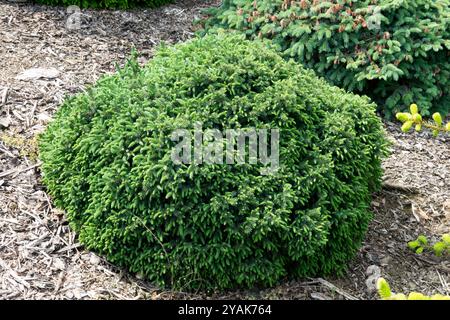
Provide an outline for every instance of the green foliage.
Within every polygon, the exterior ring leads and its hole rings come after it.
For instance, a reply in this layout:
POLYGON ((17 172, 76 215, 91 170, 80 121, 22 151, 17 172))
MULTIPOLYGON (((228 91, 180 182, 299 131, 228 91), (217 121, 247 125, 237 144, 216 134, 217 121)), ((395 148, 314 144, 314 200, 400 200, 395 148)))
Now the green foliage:
POLYGON ((423 253, 425 250, 434 252, 435 256, 442 257, 450 254, 450 234, 444 234, 441 241, 437 242, 433 245, 430 245, 427 238, 423 235, 419 236, 417 240, 408 242, 408 247, 416 253, 419 254, 423 253))
POLYGON ((186 289, 204 289, 269 286, 284 278, 340 273, 359 247, 371 218, 369 209, 371 194, 381 186, 381 161, 386 154, 387 144, 380 120, 375 113, 376 106, 365 97, 360 97, 330 85, 293 61, 287 62, 259 41, 251 42, 235 36, 209 36, 172 47, 161 47, 146 67, 141 69, 133 59, 116 74, 102 79, 85 93, 67 99, 40 140, 43 180, 58 207, 65 209, 72 227, 78 232, 80 241, 89 248, 106 255, 109 260, 159 284, 186 289), (206 129, 267 128, 280 130, 280 167, 276 174, 260 175, 263 165, 174 164, 170 157, 175 144, 170 137, 174 130, 183 128, 192 132, 197 121, 206 129))
POLYGON ((332 83, 348 90, 368 95, 377 103, 386 117, 390 118, 414 101, 422 105, 423 115, 429 115, 434 111, 447 113, 450 109, 450 4, 448 0, 305 0, 298 1, 282 0, 224 0, 221 8, 208 9, 209 18, 204 23, 206 32, 213 32, 218 29, 234 30, 245 35, 250 39, 262 38, 267 39, 287 58, 293 58, 312 69, 332 83))
POLYGON ((173 2, 173 0, 33 0, 37 3, 56 6, 66 6, 75 5, 81 8, 92 8, 96 9, 103 8, 115 8, 124 9, 136 7, 138 6, 154 8, 173 2))
POLYGON ((384 278, 380 278, 377 283, 377 287, 379 295, 382 300, 450 300, 450 296, 445 296, 440 294, 436 294, 432 296, 427 296, 423 294, 415 292, 410 293, 407 297, 405 294, 396 294, 392 293, 391 289, 388 283, 384 278))
POLYGON ((424 127, 431 130, 434 136, 437 137, 441 133, 450 133, 450 121, 445 125, 442 117, 440 113, 434 113, 432 116, 434 123, 429 122, 424 120, 422 116, 419 112, 419 107, 415 104, 410 105, 410 112, 404 112, 396 114, 396 118, 403 123, 401 130, 406 133, 410 131, 415 124, 415 131, 420 132, 424 127))

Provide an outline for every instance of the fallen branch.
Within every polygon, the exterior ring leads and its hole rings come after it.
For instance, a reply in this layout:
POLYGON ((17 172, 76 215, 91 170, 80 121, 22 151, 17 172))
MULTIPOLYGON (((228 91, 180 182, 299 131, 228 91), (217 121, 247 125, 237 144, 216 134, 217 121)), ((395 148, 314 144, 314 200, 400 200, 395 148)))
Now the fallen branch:
POLYGON ((399 191, 403 193, 418 194, 420 193, 418 189, 413 187, 400 185, 384 182, 382 186, 383 189, 386 190, 395 191, 399 191))
POLYGON ((40 166, 43 163, 39 162, 31 166, 27 167, 23 169, 13 169, 5 171, 0 173, 0 178, 2 178, 10 175, 13 174, 16 176, 19 174, 35 168, 40 166))
POLYGON ((316 280, 317 282, 331 290, 336 292, 349 300, 359 300, 359 299, 353 296, 329 282, 324 279, 320 278, 316 278, 311 280, 316 280))

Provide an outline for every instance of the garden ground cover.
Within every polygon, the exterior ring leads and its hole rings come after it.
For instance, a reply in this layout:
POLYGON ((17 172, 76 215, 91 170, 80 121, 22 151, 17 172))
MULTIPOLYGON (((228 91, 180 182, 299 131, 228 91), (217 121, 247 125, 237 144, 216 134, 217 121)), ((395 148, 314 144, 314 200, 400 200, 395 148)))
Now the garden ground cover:
MULTIPOLYGON (((71 32, 64 27, 68 16, 65 9, 19 3, 0 3, 0 134, 2 138, 0 144, 0 299, 33 298, 39 299, 60 298, 96 299, 101 298, 142 298, 159 299, 182 298, 205 298, 205 294, 172 292, 159 289, 133 275, 112 266, 102 258, 83 250, 70 230, 62 212, 53 207, 40 181, 39 163, 32 160, 33 146, 32 138, 43 130, 65 96, 79 92, 103 74, 114 72, 114 63, 123 64, 134 45, 141 53, 140 64, 151 58, 153 49, 162 40, 172 43, 183 41, 193 36, 192 20, 200 15, 200 9, 219 2, 185 0, 156 10, 106 11, 83 10, 81 30, 71 32), (53 71, 45 78, 20 80, 23 71, 35 67, 53 71)), ((365 242, 347 275, 341 278, 309 279, 283 283, 271 289, 210 294, 212 298, 313 299, 374 299, 377 295, 366 286, 373 275, 367 272, 379 267, 382 275, 390 282, 394 291, 450 294, 450 262, 437 259, 430 255, 415 256, 406 248, 406 243, 422 233, 432 238, 450 231, 450 140, 448 136, 434 139, 426 133, 408 135, 401 133, 397 123, 384 123, 393 143, 393 154, 384 163, 385 173, 383 190, 375 196, 372 205, 375 215, 365 242)))

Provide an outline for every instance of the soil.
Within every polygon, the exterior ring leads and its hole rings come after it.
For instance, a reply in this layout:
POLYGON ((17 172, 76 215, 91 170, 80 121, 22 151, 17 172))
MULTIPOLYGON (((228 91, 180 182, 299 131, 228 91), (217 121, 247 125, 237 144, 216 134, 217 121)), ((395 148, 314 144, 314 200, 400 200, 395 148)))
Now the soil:
POLYGON ((374 196, 372 204, 374 218, 362 248, 344 276, 286 281, 273 288, 211 293, 195 293, 173 292, 156 287, 132 274, 111 265, 101 257, 83 249, 68 226, 63 212, 54 207, 40 181, 39 162, 36 155, 35 136, 44 129, 65 97, 84 90, 101 76, 115 71, 116 64, 123 65, 133 48, 139 51, 142 65, 152 57, 155 47, 161 42, 174 43, 190 39, 196 30, 191 21, 201 16, 201 8, 219 4, 218 0, 182 0, 156 10, 104 11, 81 10, 80 29, 68 30, 66 23, 70 15, 66 9, 34 5, 21 1, 0 1, 0 299, 253 299, 378 299, 370 282, 380 276, 387 279, 395 292, 419 291, 428 294, 450 294, 450 262, 448 258, 437 258, 430 253, 416 255, 407 248, 407 242, 416 239, 419 234, 427 235, 432 242, 439 240, 439 235, 450 232, 450 137, 433 138, 428 134, 402 134, 397 123, 385 123, 387 133, 392 141, 392 154, 384 163, 385 173, 383 190, 374 196), (22 72, 31 68, 40 68, 41 75, 29 79, 22 72))

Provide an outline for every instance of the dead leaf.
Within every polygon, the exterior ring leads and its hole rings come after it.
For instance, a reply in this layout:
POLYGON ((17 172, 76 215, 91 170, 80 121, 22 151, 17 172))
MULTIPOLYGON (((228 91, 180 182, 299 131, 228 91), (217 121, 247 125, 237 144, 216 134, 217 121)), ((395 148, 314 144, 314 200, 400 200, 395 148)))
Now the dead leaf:
POLYGON ((96 265, 100 264, 101 260, 99 257, 93 254, 91 254, 90 261, 91 264, 96 265))

